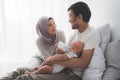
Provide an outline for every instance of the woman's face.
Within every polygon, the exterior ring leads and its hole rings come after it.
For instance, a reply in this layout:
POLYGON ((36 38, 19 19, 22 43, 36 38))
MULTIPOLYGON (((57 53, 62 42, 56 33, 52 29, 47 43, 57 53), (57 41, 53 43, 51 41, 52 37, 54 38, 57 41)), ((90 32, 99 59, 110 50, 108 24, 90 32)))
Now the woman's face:
POLYGON ((56 34, 56 25, 53 19, 49 19, 51 20, 48 20, 48 33, 52 35, 56 34))

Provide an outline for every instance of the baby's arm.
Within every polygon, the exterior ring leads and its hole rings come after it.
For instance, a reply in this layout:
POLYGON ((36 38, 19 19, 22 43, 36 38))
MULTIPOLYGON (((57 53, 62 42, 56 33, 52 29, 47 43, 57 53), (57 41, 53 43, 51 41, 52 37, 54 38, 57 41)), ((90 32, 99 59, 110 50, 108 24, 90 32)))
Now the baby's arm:
POLYGON ((54 55, 49 57, 45 60, 44 64, 48 64, 52 62, 61 61, 69 59, 67 55, 65 54, 56 54, 58 55, 54 55))

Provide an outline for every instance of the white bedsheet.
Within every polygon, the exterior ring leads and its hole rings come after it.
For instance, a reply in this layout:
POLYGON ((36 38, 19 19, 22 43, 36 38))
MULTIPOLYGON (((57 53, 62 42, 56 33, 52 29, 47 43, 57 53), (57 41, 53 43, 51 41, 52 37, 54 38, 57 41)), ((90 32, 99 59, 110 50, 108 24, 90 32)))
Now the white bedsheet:
POLYGON ((8 73, 12 71, 18 69, 16 68, 21 67, 25 66, 25 63, 21 63, 13 62, 0 62, 0 78, 4 76, 8 73))

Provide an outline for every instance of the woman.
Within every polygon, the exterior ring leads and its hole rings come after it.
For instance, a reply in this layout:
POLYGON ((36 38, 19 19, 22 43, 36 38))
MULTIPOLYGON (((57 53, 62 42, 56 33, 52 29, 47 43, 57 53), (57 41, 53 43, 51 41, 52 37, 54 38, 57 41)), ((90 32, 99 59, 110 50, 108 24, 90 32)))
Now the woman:
POLYGON ((65 41, 65 36, 63 32, 64 31, 56 30, 57 25, 56 27, 56 25, 53 18, 51 17, 45 17, 47 16, 40 18, 36 26, 36 31, 39 37, 38 38, 36 42, 37 46, 39 50, 39 52, 34 55, 31 59, 28 64, 28 68, 30 69, 34 69, 33 68, 40 65, 46 58, 55 54, 56 54, 55 48, 55 44, 59 42, 60 41, 66 42, 65 41), (32 61, 32 65, 31 63, 32 61))
POLYGON ((36 80, 40 79, 38 80, 43 80, 39 75, 35 75, 25 74, 28 71, 32 70, 41 64, 46 58, 55 54, 56 54, 55 49, 55 44, 59 42, 60 41, 66 42, 65 41, 65 36, 63 32, 63 31, 56 30, 56 25, 53 18, 44 16, 45 17, 41 17, 38 22, 36 26, 37 33, 39 37, 36 42, 39 50, 39 53, 35 54, 30 61, 30 64, 33 64, 31 65, 26 68, 18 69, 18 70, 11 73, 7 76, 1 79, 0 80, 14 80, 12 79, 17 80, 36 80))

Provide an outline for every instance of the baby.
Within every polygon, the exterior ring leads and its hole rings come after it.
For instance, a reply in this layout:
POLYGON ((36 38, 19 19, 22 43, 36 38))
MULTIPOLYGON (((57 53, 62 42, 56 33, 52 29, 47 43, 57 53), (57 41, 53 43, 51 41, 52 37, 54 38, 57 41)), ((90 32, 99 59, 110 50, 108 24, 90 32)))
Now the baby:
POLYGON ((84 49, 84 44, 80 41, 75 41, 70 44, 70 48, 62 42, 61 41, 59 42, 57 47, 62 48, 60 49, 64 49, 62 50, 67 54, 58 54, 48 57, 40 66, 35 68, 35 71, 31 72, 27 71, 24 72, 27 74, 33 74, 48 73, 57 73, 63 70, 65 67, 57 64, 51 65, 49 65, 50 62, 59 61, 67 60, 71 58, 80 57, 82 53, 83 47, 84 49))

